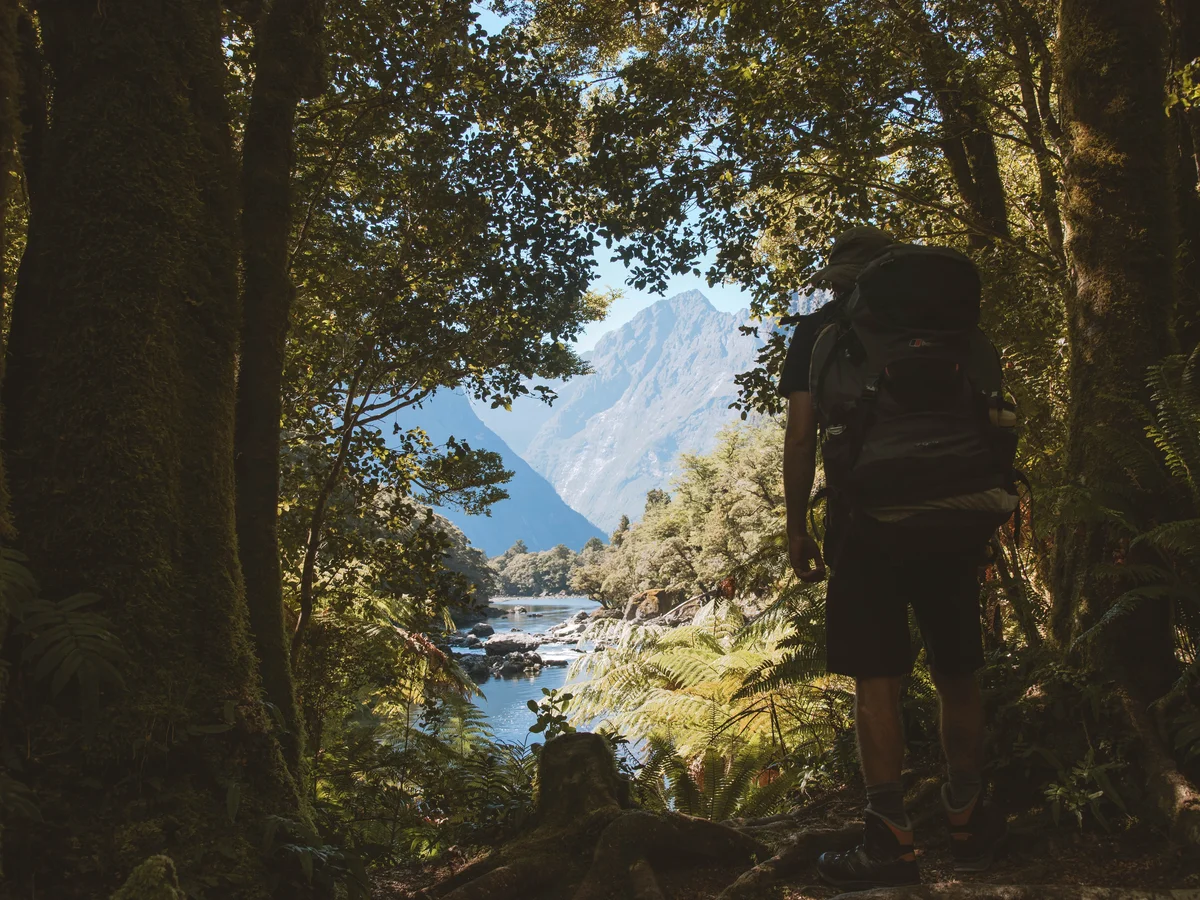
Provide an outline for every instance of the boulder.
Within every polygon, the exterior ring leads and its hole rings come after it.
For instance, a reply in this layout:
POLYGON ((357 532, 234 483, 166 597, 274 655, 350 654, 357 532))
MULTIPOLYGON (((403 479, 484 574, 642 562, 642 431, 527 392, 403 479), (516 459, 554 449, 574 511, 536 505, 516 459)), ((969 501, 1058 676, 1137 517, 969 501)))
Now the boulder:
POLYGON ((593 611, 589 614, 589 618, 593 620, 616 619, 622 618, 622 614, 620 610, 602 608, 593 611))
POLYGON ((520 633, 494 634, 484 642, 484 650, 488 656, 503 656, 513 653, 535 651, 541 642, 536 636, 520 633))
POLYGON ((471 654, 455 655, 456 660, 469 677, 473 680, 480 683, 488 680, 492 673, 489 661, 486 656, 471 654))
POLYGON ((586 630, 588 620, 585 613, 585 617, 583 621, 578 621, 573 619, 559 624, 550 628, 547 633, 548 637, 556 639, 561 639, 580 636, 586 630))
POLYGON ((680 603, 685 598, 682 591, 671 589, 651 589, 633 596, 627 603, 623 618, 627 620, 640 620, 654 617, 667 612, 680 603))
POLYGON ((486 622, 481 622, 476 624, 470 629, 470 633, 476 637, 485 638, 490 636, 495 633, 494 627, 486 622))
POLYGON ((527 653, 513 653, 503 658, 493 670, 497 675, 504 676, 519 675, 529 671, 535 671, 542 668, 543 662, 539 654, 531 652, 527 653))
POLYGON ((464 646, 473 649, 482 648, 484 642, 477 636, 473 634, 467 636, 464 646))

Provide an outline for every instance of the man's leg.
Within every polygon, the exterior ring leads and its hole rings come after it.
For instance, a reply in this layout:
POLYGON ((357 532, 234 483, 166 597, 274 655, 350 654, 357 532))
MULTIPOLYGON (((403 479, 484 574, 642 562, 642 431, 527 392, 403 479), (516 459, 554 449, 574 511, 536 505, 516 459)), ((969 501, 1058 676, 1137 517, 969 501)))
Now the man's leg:
POLYGON ((981 772, 983 764, 985 719, 981 694, 974 673, 946 675, 933 671, 933 678, 938 694, 940 706, 941 741, 948 766, 948 802, 954 809, 964 809, 977 796, 981 788, 981 772))
POLYGON ((856 678, 855 718, 859 755, 868 795, 868 807, 899 827, 907 829, 909 825, 903 805, 901 774, 905 746, 899 704, 902 678, 891 676, 856 678))
POLYGON ((904 745, 899 703, 902 676, 910 670, 911 664, 906 602, 897 593, 896 562, 883 559, 875 545, 861 546, 849 541, 837 556, 827 594, 826 607, 827 664, 830 671, 856 678, 855 716, 860 758, 868 794, 863 843, 851 851, 821 854, 816 867, 824 880, 847 891, 919 883, 911 826, 903 806, 903 790, 900 782, 904 745))
POLYGON ((989 867, 1007 831, 1004 815, 982 802, 981 781, 985 721, 983 705, 975 673, 984 663, 981 636, 978 569, 972 557, 932 559, 925 565, 930 573, 921 596, 912 597, 940 704, 942 745, 948 762, 949 778, 942 795, 951 835, 956 871, 979 872, 989 867))

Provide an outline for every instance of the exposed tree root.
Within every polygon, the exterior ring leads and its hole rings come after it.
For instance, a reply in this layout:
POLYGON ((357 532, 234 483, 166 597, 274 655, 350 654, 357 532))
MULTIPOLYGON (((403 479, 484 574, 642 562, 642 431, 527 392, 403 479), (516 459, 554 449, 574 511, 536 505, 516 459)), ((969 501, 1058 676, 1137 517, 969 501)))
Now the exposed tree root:
POLYGON ((501 900, 523 896, 535 892, 544 885, 555 882, 564 872, 564 867, 551 858, 540 856, 515 860, 510 863, 497 866, 444 895, 445 900, 501 900))
MULTIPOLYGON (((575 895, 575 900, 601 900, 629 895, 623 883, 634 869, 645 871, 648 863, 663 863, 699 858, 711 863, 748 863, 770 852, 763 844, 728 827, 700 819, 674 814, 658 815, 642 811, 630 811, 612 823, 600 837, 591 867, 575 895)), ((656 895, 648 892, 647 899, 656 895)))
POLYGON ((774 856, 747 871, 719 895, 718 900, 749 900, 763 896, 766 889, 812 866, 819 852, 829 850, 842 850, 851 848, 862 839, 862 828, 860 824, 845 828, 812 830, 797 835, 774 856))
POLYGON ((653 868, 647 860, 641 858, 630 867, 629 876, 633 900, 666 900, 658 884, 653 868))
POLYGON ((903 888, 887 888, 839 895, 833 900, 1197 900, 1200 896, 1199 890, 1174 890, 1150 891, 1121 888, 1052 885, 992 885, 951 883, 903 888))
POLYGON ((678 814, 655 814, 630 808, 608 743, 600 736, 584 733, 561 736, 545 744, 540 761, 538 823, 532 832, 418 896, 440 900, 531 900, 548 888, 574 887, 574 900, 664 900, 653 865, 691 862, 749 864, 770 854, 766 845, 727 826, 678 814))

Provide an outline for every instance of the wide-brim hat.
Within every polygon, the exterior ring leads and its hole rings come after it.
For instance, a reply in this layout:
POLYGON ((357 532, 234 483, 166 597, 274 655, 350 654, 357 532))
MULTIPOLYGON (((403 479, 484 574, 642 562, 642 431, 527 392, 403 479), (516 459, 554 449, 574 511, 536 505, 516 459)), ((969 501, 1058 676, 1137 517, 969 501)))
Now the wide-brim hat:
POLYGON ((829 252, 826 265, 811 277, 810 284, 831 283, 837 285, 852 285, 867 264, 884 250, 896 242, 888 233, 874 226, 856 226, 841 233, 834 239, 829 252))

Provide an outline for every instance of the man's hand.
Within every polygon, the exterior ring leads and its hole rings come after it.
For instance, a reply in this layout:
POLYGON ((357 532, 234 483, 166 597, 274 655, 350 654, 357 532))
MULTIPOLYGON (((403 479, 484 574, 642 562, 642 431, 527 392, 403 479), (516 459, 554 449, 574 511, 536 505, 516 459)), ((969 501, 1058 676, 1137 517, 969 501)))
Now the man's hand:
POLYGON ((823 581, 826 576, 826 570, 819 546, 815 540, 805 531, 789 534, 789 556, 792 569, 800 580, 809 583, 817 583, 823 581))

